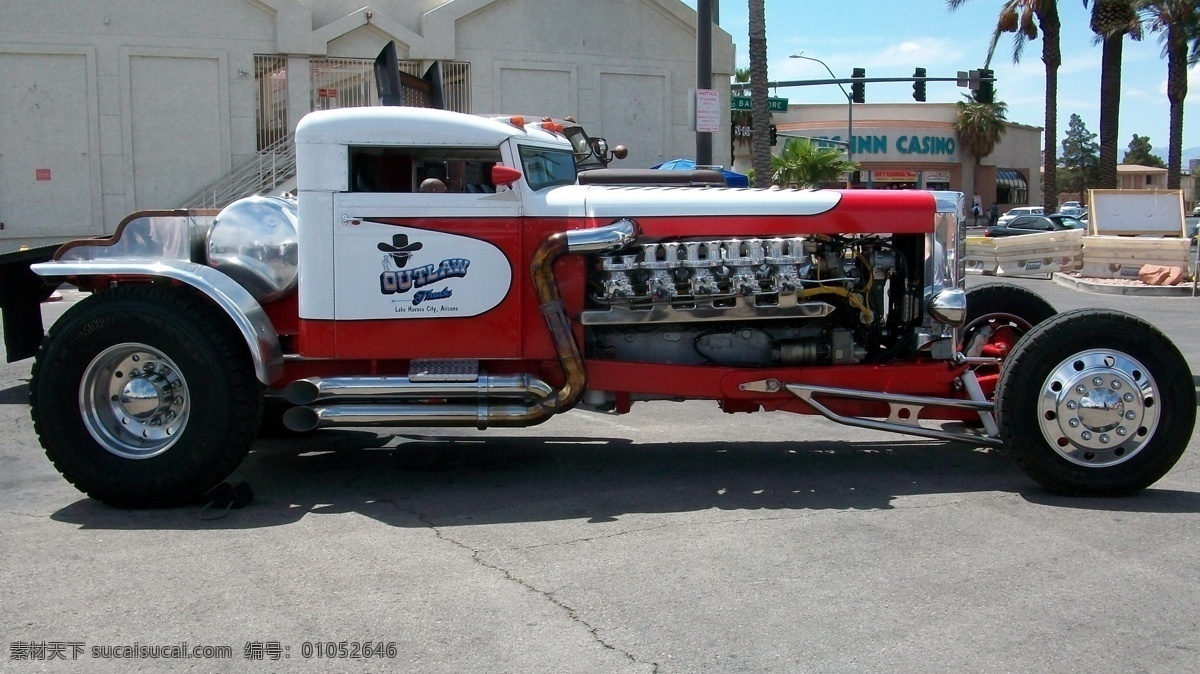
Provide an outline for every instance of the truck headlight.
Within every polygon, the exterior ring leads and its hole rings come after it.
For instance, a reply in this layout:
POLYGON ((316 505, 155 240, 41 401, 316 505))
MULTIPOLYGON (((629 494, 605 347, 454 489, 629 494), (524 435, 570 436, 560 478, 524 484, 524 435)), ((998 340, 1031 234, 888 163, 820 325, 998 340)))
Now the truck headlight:
POLYGON ((955 327, 961 327, 965 325, 967 312, 966 291, 956 287, 945 287, 935 291, 929 299, 927 305, 928 313, 938 322, 955 327))

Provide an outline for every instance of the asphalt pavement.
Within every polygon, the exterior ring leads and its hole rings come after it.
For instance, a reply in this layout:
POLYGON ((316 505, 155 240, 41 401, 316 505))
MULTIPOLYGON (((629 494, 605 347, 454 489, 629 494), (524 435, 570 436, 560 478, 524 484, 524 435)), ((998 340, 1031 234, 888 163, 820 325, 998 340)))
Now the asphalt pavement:
MULTIPOLYGON (((1194 438, 1181 463, 1153 488, 1127 499, 1072 499, 1050 495, 1030 481, 999 450, 840 427, 823 420, 780 413, 725 415, 712 403, 646 403, 624 417, 572 411, 536 428, 511 430, 323 431, 298 439, 260 441, 233 479, 248 481, 257 496, 246 508, 220 513, 192 508, 125 512, 88 500, 61 479, 37 446, 26 403, 30 360, 0 366, 0 638, 0 672, 580 672, 1191 672, 1200 670, 1200 455, 1194 438), (178 650, 197 657, 164 659, 178 650)), ((1156 324, 1182 348, 1194 373, 1200 371, 1200 300, 1092 295, 1039 279, 1017 282, 1042 294, 1061 310, 1094 305, 1130 311, 1156 324)), ((51 319, 78 298, 70 293, 45 309, 51 319)))

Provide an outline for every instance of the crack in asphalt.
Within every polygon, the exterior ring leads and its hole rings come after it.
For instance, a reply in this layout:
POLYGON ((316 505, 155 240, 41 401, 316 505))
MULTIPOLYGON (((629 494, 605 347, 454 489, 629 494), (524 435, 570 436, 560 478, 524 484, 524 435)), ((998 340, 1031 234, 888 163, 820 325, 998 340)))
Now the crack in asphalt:
POLYGON ((431 530, 437 538, 471 553, 472 560, 478 565, 502 574, 506 579, 539 596, 565 612, 571 620, 583 625, 596 643, 608 650, 622 655, 631 663, 637 665, 650 665, 652 674, 659 672, 659 664, 642 662, 634 654, 606 641, 599 633, 599 627, 593 625, 580 615, 578 610, 554 596, 551 592, 539 589, 507 569, 487 561, 482 557, 483 552, 472 547, 447 535, 424 514, 401 509, 392 501, 393 506, 415 516, 431 530))
POLYGON ((502 574, 505 579, 541 597, 566 613, 571 620, 584 626, 594 641, 605 649, 621 655, 634 665, 651 666, 650 674, 657 674, 660 667, 658 663, 640 661, 634 654, 606 641, 599 633, 600 628, 593 625, 580 615, 578 610, 555 597, 552 593, 539 589, 507 569, 484 560, 482 556, 483 552, 447 535, 425 514, 401 507, 392 497, 382 498, 375 497, 357 484, 362 475, 362 461, 356 467, 355 474, 346 482, 346 486, 376 501, 390 504, 394 510, 414 516, 431 531, 439 539, 470 553, 472 561, 482 567, 502 574))

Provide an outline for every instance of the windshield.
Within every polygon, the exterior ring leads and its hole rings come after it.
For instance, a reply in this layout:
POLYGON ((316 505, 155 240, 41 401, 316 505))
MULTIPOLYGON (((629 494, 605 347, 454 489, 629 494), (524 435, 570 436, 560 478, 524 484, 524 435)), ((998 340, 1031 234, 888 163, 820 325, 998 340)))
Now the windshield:
POLYGON ((575 158, 572 152, 568 150, 544 148, 522 145, 520 151, 524 176, 531 188, 536 191, 551 186, 572 184, 576 182, 575 158))

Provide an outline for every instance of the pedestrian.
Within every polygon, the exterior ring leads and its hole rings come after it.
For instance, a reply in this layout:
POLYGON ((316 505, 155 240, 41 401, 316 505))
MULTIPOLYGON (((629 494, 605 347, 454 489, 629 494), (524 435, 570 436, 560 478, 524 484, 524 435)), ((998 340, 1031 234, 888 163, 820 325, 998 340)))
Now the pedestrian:
POLYGON ((993 203, 989 211, 989 225, 994 227, 998 224, 999 214, 999 208, 997 203, 993 203))
POLYGON ((978 227, 978 221, 983 213, 980 204, 976 203, 972 206, 972 214, 974 218, 973 227, 978 227))

